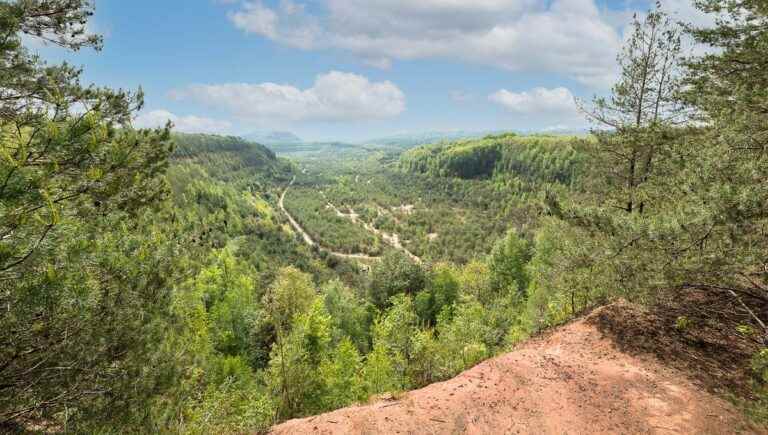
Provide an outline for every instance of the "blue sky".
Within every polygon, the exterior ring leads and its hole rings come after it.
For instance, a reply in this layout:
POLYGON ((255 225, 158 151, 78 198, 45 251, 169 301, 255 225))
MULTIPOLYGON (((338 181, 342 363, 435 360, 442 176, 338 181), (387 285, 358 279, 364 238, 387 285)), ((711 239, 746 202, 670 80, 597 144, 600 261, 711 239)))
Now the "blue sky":
MULTIPOLYGON (((645 1, 563 0, 134 0, 96 0, 96 14, 90 28, 105 35, 105 49, 98 54, 88 50, 73 55, 33 43, 33 48, 52 61, 68 60, 85 68, 85 81, 132 90, 140 86, 146 91, 146 106, 135 122, 139 126, 154 126, 170 118, 181 131, 237 134, 274 130, 291 131, 308 140, 360 140, 384 135, 441 130, 536 130, 583 127, 587 124, 574 108, 573 99, 605 93, 616 74, 614 58, 621 44, 623 28, 633 12, 647 8, 645 1)), ((693 13, 686 0, 669 0, 666 5, 685 16, 693 13)))

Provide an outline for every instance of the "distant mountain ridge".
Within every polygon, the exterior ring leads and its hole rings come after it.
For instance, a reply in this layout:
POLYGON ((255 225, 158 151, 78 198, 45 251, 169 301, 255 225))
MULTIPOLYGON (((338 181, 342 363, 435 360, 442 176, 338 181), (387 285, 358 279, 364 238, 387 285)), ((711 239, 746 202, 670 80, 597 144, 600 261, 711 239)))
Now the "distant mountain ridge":
POLYGON ((394 146, 405 149, 423 145, 446 141, 454 141, 462 139, 467 139, 480 138, 489 135, 496 135, 511 132, 509 130, 461 131, 432 131, 413 133, 405 133, 392 135, 363 141, 362 143, 368 144, 390 146, 394 146))
POLYGON ((304 143, 303 139, 291 132, 281 131, 268 131, 266 132, 256 132, 244 135, 242 137, 247 140, 256 142, 265 145, 270 145, 293 144, 304 143))
POLYGON ((466 141, 477 141, 493 137, 516 136, 520 137, 529 136, 547 136, 551 137, 566 136, 579 136, 589 132, 584 129, 570 129, 563 127, 555 127, 542 131, 529 131, 525 132, 508 130, 454 131, 430 131, 411 133, 404 133, 357 141, 316 141, 304 140, 292 132, 278 131, 259 132, 240 136, 245 140, 264 145, 277 154, 286 157, 304 157, 343 153, 362 153, 378 151, 399 153, 430 145, 445 144, 466 141))

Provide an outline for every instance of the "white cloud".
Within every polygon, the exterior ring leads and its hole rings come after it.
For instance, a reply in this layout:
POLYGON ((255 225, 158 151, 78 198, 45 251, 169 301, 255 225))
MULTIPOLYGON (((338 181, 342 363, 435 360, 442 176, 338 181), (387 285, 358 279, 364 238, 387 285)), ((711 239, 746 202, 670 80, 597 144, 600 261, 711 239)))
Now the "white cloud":
POLYGON ((303 12, 304 10, 304 5, 295 3, 291 0, 280 0, 280 7, 286 14, 290 15, 303 12))
POLYGON ((376 58, 364 58, 363 63, 368 66, 384 70, 388 70, 392 68, 392 62, 390 58, 384 57, 380 57, 376 58))
POLYGON ((247 32, 273 38, 277 38, 277 32, 278 16, 276 12, 264 6, 259 2, 255 3, 245 3, 240 11, 229 14, 229 19, 233 22, 235 26, 247 32))
POLYGON ((610 83, 615 74, 615 57, 621 42, 621 36, 606 14, 599 11, 593 0, 555 0, 550 3, 528 0, 322 0, 321 12, 310 15, 300 3, 284 1, 282 7, 270 8, 259 2, 245 2, 240 9, 228 15, 235 26, 248 33, 259 35, 284 44, 305 49, 335 48, 351 52, 370 64, 388 67, 390 59, 445 58, 495 66, 513 71, 557 72, 586 84, 601 87, 610 83))
POLYGON ((561 115, 576 116, 578 112, 573 95, 569 89, 562 87, 550 89, 538 87, 528 91, 517 93, 502 89, 489 96, 489 100, 496 103, 513 112, 529 114, 539 114, 544 113, 561 115))
POLYGON ((263 83, 259 84, 237 83, 202 85, 194 85, 182 90, 172 92, 170 97, 182 100, 193 100, 217 109, 225 109, 242 120, 257 121, 268 119, 294 122, 301 121, 337 121, 378 119, 395 117, 405 110, 405 96, 397 86, 389 81, 371 82, 365 76, 335 71, 317 76, 313 87, 303 90, 287 84, 263 83))
POLYGON ((703 12, 695 6, 692 0, 665 0, 662 4, 662 9, 669 13, 674 20, 692 24, 695 26, 704 27, 710 27, 716 25, 716 15, 703 12))
POLYGON ((155 110, 149 112, 143 113, 136 117, 134 121, 134 126, 138 128, 150 128, 163 127, 169 121, 173 123, 175 130, 188 133, 225 133, 231 130, 232 126, 230 122, 195 116, 178 116, 166 110, 155 110))
POLYGON ((272 9, 263 5, 260 1, 244 2, 240 10, 227 14, 230 21, 238 28, 247 33, 259 35, 285 44, 294 47, 304 49, 313 49, 323 32, 313 17, 305 14, 303 5, 295 3, 289 0, 282 0, 279 9, 272 9))

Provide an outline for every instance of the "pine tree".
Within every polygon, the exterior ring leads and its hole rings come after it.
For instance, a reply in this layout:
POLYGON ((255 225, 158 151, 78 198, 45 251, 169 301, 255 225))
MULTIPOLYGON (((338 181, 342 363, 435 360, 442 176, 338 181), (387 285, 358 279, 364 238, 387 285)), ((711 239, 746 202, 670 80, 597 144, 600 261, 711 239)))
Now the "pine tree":
POLYGON ((356 347, 350 340, 345 338, 337 345, 330 357, 323 361, 319 369, 324 383, 323 398, 324 408, 330 410, 339 408, 365 399, 365 390, 361 376, 362 366, 362 359, 356 347))
MULTIPOLYGON (((678 173, 688 186, 685 192, 675 192, 685 205, 698 211, 699 217, 695 222, 689 218, 681 229, 680 243, 674 249, 673 253, 686 261, 681 265, 688 284, 701 284, 714 291, 726 291, 746 306, 754 300, 768 301, 768 199, 768 80, 768 10, 762 0, 702 0, 696 3, 705 12, 719 14, 717 24, 710 28, 687 27, 697 42, 716 48, 703 56, 689 60, 686 64, 684 101, 695 109, 695 121, 707 126, 695 140, 701 145, 689 150, 684 170, 678 173)), ((764 342, 768 346, 768 320, 752 313, 753 320, 764 329, 764 342)))
POLYGON ((632 33, 618 59, 620 70, 620 78, 613 88, 610 98, 595 98, 590 108, 584 108, 585 113, 601 128, 594 131, 597 140, 583 142, 583 149, 590 157, 589 189, 594 193, 602 195, 607 206, 631 213, 636 212, 642 214, 648 204, 641 188, 653 174, 656 161, 660 157, 665 140, 665 129, 685 120, 684 111, 676 96, 680 79, 681 45, 681 28, 666 15, 657 3, 655 10, 650 10, 643 19, 635 15, 631 27, 632 33))
POLYGON ((0 424, 10 424, 32 418, 50 418, 66 408, 71 420, 109 422, 133 413, 143 414, 146 393, 161 388, 153 373, 141 376, 143 364, 153 360, 153 346, 162 339, 162 322, 158 322, 166 309, 174 273, 171 264, 175 256, 172 237, 158 228, 172 213, 156 211, 167 189, 163 175, 172 148, 167 129, 155 131, 134 130, 130 125, 136 109, 142 107, 142 94, 81 85, 81 71, 68 65, 48 65, 21 45, 23 34, 71 50, 102 47, 100 36, 88 34, 86 24, 94 9, 87 0, 18 0, 0 2, 0 304, 0 424))
POLYGON ((530 260, 530 247, 527 241, 520 236, 515 229, 508 231, 507 235, 496 243, 489 259, 489 267, 491 276, 492 286, 497 293, 518 292, 524 292, 528 285, 529 279, 525 270, 525 264, 530 260))

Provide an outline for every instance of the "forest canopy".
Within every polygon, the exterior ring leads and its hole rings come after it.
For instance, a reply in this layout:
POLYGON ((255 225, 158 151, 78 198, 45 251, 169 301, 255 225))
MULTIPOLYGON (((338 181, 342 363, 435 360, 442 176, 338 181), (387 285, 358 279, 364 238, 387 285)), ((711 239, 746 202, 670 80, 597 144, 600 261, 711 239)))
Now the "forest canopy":
POLYGON ((67 64, 49 65, 23 45, 32 37, 66 49, 101 48, 102 38, 87 31, 94 4, 85 0, 0 0, 0 391, 0 431, 45 430, 84 433, 257 433, 287 419, 311 415, 447 379, 545 330, 619 299, 649 306, 677 305, 673 335, 698 327, 721 327, 727 344, 740 342, 738 366, 749 379, 749 389, 731 395, 757 421, 768 421, 768 182, 768 12, 762 2, 749 0, 701 0, 696 7, 721 18, 711 28, 679 25, 658 8, 634 19, 618 63, 620 74, 610 94, 582 104, 582 109, 599 127, 587 137, 504 134, 421 146, 327 147, 334 150, 354 148, 345 158, 282 159, 266 147, 237 137, 173 132, 173 125, 146 130, 134 126, 144 93, 81 84, 82 71, 67 64), (708 49, 685 58, 681 46, 685 37, 708 49), (710 325, 724 311, 729 323, 710 325))

